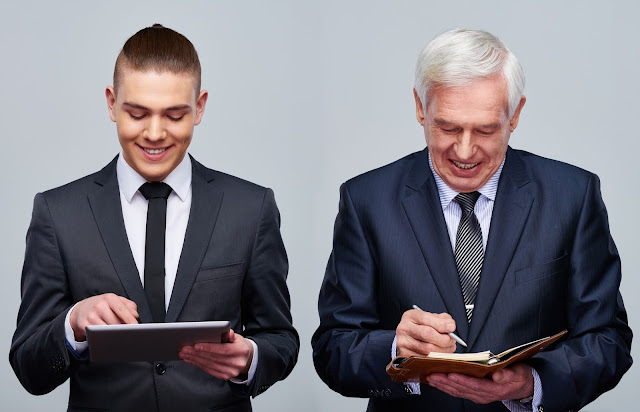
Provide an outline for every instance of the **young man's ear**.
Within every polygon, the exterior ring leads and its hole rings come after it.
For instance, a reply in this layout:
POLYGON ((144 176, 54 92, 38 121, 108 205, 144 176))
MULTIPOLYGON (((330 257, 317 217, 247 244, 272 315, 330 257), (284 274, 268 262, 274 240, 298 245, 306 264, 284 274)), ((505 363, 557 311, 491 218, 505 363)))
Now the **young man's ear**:
POLYGON ((197 98, 196 105, 195 121, 194 124, 198 125, 201 121, 205 108, 208 97, 208 91, 203 89, 204 90, 201 90, 197 98))
POLYGON ((105 91, 105 96, 106 96, 110 119, 114 122, 116 122, 115 103, 116 99, 115 92, 114 88, 112 86, 108 86, 105 91))

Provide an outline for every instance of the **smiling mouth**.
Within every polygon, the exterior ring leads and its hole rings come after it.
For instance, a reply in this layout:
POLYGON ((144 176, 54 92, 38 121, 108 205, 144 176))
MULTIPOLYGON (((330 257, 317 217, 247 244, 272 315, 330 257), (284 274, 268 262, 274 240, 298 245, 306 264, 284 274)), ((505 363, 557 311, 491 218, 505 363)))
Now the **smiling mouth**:
POLYGON ((467 170, 468 169, 470 169, 478 165, 480 163, 463 163, 455 161, 452 161, 452 162, 456 167, 467 170))
POLYGON ((167 148, 153 149, 143 148, 143 149, 146 153, 153 154, 153 155, 162 153, 167 150, 167 148))

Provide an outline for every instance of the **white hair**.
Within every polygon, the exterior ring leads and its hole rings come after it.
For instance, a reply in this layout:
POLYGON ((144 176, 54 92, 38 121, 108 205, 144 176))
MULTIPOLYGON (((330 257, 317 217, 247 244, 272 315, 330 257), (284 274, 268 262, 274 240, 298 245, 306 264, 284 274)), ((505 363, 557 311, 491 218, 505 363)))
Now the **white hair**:
POLYGON ((434 86, 463 86, 481 78, 485 78, 500 74, 504 77, 507 85, 509 119, 513 116, 523 94, 525 79, 523 69, 515 56, 500 39, 488 32, 476 30, 458 30, 447 31, 437 36, 423 49, 418 58, 415 75, 415 88, 425 110, 430 92, 434 86))

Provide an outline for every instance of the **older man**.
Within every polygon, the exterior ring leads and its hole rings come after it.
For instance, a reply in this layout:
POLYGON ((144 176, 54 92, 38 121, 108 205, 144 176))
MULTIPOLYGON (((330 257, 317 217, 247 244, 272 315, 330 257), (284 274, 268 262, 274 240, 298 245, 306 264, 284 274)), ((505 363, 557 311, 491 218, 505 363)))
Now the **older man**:
POLYGON ((421 53, 417 66, 414 92, 417 118, 423 128, 428 148, 342 184, 333 247, 319 299, 320 325, 312 340, 316 370, 329 387, 347 396, 371 397, 368 410, 473 411, 533 410, 560 411, 580 408, 616 384, 631 364, 630 347, 632 337, 619 289, 621 276, 619 256, 610 234, 597 176, 576 167, 510 148, 508 143, 524 105, 524 74, 515 56, 492 33, 456 29, 437 36, 421 53), (567 338, 544 352, 484 379, 457 374, 432 374, 424 385, 392 383, 384 369, 393 356, 425 355, 431 352, 502 350, 565 330, 569 331, 567 338), (463 349, 447 334, 455 331, 469 346, 463 349))

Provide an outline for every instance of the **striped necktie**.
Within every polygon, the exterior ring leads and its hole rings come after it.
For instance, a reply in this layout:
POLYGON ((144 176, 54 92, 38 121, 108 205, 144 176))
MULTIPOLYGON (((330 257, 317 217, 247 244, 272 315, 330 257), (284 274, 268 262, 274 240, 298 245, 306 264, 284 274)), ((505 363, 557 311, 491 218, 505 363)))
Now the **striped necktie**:
POLYGON ((467 315, 468 322, 471 321, 472 314, 479 282, 484 256, 483 252, 482 233, 480 225, 474 212, 474 207, 480 195, 478 191, 469 193, 461 193, 456 196, 454 200, 459 204, 462 210, 462 214, 458 228, 456 237, 455 252, 455 259, 458 272, 467 315))

